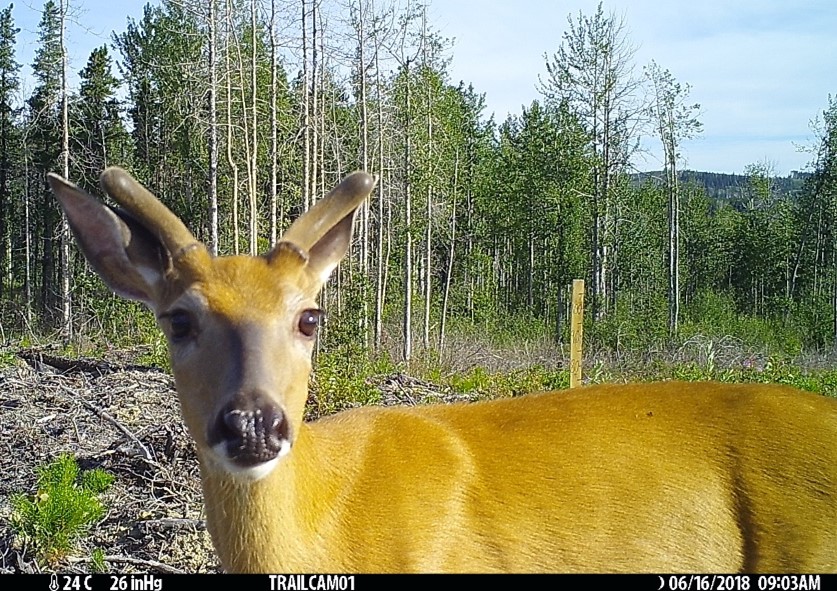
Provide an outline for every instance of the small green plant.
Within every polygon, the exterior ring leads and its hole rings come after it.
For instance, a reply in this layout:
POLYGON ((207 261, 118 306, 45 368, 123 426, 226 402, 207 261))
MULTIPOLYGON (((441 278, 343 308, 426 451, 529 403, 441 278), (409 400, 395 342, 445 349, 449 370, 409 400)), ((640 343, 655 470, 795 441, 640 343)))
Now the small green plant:
POLYGON ((38 478, 37 492, 33 498, 21 493, 12 496, 11 501, 13 512, 11 520, 12 527, 24 541, 32 546, 38 558, 49 563, 57 562, 69 552, 78 538, 82 535, 104 515, 104 507, 97 496, 107 490, 114 480, 112 475, 100 469, 81 472, 75 458, 68 454, 61 454, 50 464, 37 468, 38 478))
POLYGON ((8 366, 12 366, 17 360, 17 355, 11 350, 0 347, 0 368, 8 366))
POLYGON ((95 573, 107 573, 107 564, 105 560, 105 556, 104 551, 100 548, 95 548, 91 554, 91 570, 95 573))

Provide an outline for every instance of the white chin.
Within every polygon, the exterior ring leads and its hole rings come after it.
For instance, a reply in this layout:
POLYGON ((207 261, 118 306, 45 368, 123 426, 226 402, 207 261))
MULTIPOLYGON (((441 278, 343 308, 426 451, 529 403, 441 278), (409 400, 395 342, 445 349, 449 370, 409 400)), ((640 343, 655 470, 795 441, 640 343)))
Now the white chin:
POLYGON ((243 467, 231 460, 228 456, 225 449, 225 443, 218 444, 212 448, 213 453, 212 455, 217 464, 219 469, 228 473, 238 478, 251 481, 258 481, 269 475, 275 468, 281 459, 285 457, 289 452, 291 448, 291 443, 287 440, 283 440, 279 452, 275 458, 259 464, 247 467, 243 467))

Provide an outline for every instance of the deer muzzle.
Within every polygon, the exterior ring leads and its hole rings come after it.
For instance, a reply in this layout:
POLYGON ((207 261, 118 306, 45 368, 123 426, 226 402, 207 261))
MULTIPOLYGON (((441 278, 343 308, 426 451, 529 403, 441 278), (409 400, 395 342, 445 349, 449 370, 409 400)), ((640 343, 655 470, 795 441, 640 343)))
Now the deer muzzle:
POLYGON ((220 410, 208 431, 207 441, 223 465, 229 471, 259 478, 267 474, 279 459, 290 451, 291 445, 290 427, 284 411, 264 394, 257 392, 250 392, 238 395, 220 410))

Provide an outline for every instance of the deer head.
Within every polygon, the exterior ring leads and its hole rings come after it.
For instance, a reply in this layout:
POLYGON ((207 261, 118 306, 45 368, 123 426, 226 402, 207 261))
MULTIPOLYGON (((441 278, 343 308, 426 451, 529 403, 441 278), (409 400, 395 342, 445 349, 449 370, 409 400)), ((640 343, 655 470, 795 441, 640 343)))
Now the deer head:
POLYGON ((86 258, 115 293, 144 303, 152 310, 168 341, 171 362, 184 417, 205 469, 225 471, 250 480, 264 477, 292 448, 302 420, 315 335, 322 313, 316 301, 320 290, 349 247, 355 212, 376 184, 372 176, 359 172, 346 177, 333 191, 297 219, 274 248, 264 256, 213 257, 172 212, 124 170, 112 166, 101 175, 101 186, 121 208, 114 210, 54 173, 47 176, 86 258))

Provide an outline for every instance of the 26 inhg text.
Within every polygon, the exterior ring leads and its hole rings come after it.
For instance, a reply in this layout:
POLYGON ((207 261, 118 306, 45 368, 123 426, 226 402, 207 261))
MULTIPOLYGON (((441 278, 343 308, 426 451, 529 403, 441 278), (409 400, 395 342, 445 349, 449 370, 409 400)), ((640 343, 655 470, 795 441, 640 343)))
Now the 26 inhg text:
POLYGON ((162 580, 152 575, 108 575, 111 580, 110 591, 161 591, 162 587, 162 580))
POLYGON ((269 575, 271 591, 355 591, 355 577, 352 575, 269 575))

